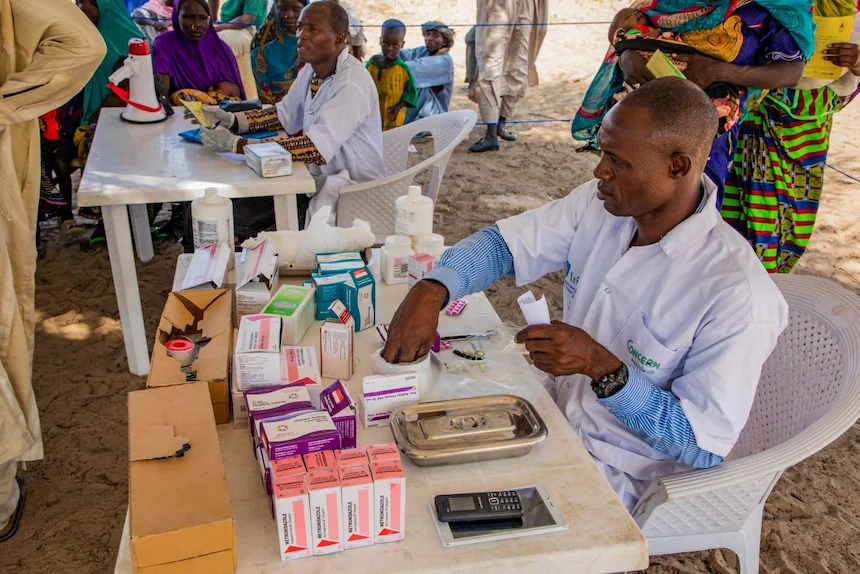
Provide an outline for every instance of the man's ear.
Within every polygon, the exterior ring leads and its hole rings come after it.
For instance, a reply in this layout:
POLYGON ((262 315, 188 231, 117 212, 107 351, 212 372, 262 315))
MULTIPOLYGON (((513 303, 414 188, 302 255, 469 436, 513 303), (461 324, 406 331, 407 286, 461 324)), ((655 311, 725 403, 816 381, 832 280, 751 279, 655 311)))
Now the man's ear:
POLYGON ((671 179, 681 179, 689 174, 692 170, 693 159, 689 154, 682 152, 674 152, 671 157, 670 170, 669 175, 671 179))

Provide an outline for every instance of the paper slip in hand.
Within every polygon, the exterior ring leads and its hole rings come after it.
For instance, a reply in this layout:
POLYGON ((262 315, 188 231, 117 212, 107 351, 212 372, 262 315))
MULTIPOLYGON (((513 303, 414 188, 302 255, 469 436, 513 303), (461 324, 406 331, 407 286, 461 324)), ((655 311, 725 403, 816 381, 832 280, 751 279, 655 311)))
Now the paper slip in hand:
POLYGON ((551 324, 550 316, 547 303, 543 295, 538 301, 530 290, 518 297, 517 301, 528 325, 551 324))
POLYGON ((854 16, 830 17, 822 17, 814 15, 815 27, 815 40, 814 51, 804 69, 804 78, 837 80, 842 76, 844 69, 824 59, 824 51, 829 44, 849 42, 854 24, 854 16))
POLYGON ((195 117, 202 127, 207 128, 211 127, 211 123, 207 120, 203 112, 202 107, 202 103, 198 101, 188 101, 182 100, 181 102, 195 117))
POLYGON ((653 74, 655 78, 668 77, 679 77, 685 80, 685 76, 665 54, 658 49, 651 56, 646 65, 647 69, 653 74))

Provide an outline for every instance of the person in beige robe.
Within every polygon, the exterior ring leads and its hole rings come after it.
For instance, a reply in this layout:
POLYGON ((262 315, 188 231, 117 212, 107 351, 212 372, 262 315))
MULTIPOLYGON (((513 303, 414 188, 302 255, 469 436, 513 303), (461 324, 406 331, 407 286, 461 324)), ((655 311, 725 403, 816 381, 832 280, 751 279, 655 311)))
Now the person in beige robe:
POLYGON ((42 438, 32 382, 32 362, 34 342, 34 292, 36 260, 35 234, 40 183, 40 147, 38 117, 64 104, 83 88, 105 56, 106 50, 102 37, 86 16, 70 0, 0 0, 0 541, 14 534, 23 504, 23 496, 16 478, 18 463, 43 459, 42 438))
POLYGON ((506 127, 506 120, 514 118, 519 100, 526 95, 527 88, 537 85, 538 77, 535 65, 545 34, 548 15, 548 0, 478 0, 478 10, 475 40, 475 53, 477 61, 477 79, 470 87, 469 97, 479 105, 481 121, 488 123, 486 135, 469 149, 473 152, 495 151, 499 149, 498 138, 508 141, 516 141, 516 135, 506 127))

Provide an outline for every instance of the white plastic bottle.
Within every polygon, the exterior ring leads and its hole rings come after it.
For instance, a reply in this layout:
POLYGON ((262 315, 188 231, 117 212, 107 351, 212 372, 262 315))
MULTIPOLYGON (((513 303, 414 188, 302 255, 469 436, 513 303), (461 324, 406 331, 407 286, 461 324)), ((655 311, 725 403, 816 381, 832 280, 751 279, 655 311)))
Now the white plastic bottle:
POLYGON ((408 275, 409 257, 414 254, 409 237, 396 235, 387 237, 381 250, 382 258, 381 262, 383 279, 388 284, 399 284, 408 282, 408 275))
POLYGON ((413 247, 416 253, 426 253, 432 256, 437 264, 445 250, 444 241, 444 236, 434 233, 419 235, 413 237, 413 247))
POLYGON ((432 199, 423 195, 420 186, 409 186, 408 195, 398 197, 396 201, 396 210, 395 231, 397 235, 413 237, 418 235, 431 234, 433 229, 433 211, 434 207, 432 199))
POLYGON ((227 268, 231 270, 234 266, 235 237, 234 232, 234 223, 232 201, 228 198, 220 196, 216 188, 207 188, 203 197, 197 198, 191 202, 193 237, 193 243, 195 250, 206 245, 223 242, 230 247, 230 257, 227 268))

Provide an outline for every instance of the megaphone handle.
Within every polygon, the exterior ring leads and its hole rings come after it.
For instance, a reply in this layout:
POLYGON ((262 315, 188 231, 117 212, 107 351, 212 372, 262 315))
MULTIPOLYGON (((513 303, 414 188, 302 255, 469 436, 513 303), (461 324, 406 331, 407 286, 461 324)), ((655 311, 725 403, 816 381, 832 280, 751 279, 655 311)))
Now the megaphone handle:
POLYGON ((156 113, 162 111, 162 107, 159 103, 159 106, 154 108, 153 107, 149 107, 131 100, 129 91, 123 89, 112 83, 108 83, 107 87, 112 91, 125 103, 143 111, 152 113, 156 113))

